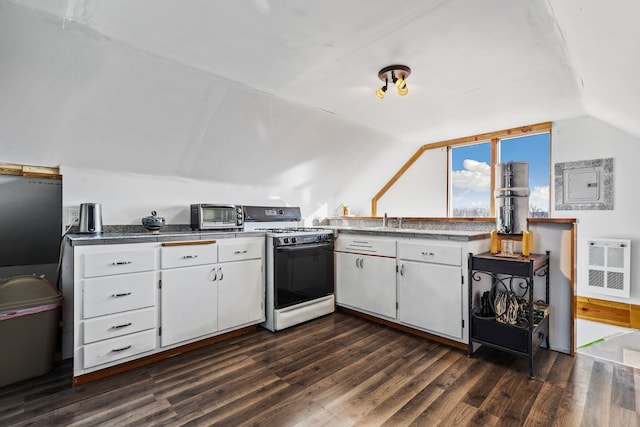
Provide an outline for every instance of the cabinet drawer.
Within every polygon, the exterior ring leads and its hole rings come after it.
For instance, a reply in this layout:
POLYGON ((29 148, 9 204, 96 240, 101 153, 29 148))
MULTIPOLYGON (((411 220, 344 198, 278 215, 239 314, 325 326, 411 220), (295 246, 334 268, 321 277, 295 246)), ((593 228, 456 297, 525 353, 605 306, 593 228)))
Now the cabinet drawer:
POLYGON ((132 356, 155 349, 156 343, 155 329, 147 331, 131 334, 116 338, 95 343, 84 346, 84 369, 132 356))
POLYGON ((200 265, 217 263, 218 253, 218 247, 216 243, 198 244, 192 244, 186 243, 182 245, 163 246, 161 250, 161 268, 164 269, 200 265))
POLYGON ((440 243, 406 242, 398 242, 398 259, 435 263, 442 264, 460 266, 462 257, 462 250, 460 246, 439 244, 440 243))
POLYGON ((146 271, 151 271, 156 269, 156 257, 154 248, 147 248, 145 249, 124 251, 120 250, 110 252, 88 253, 82 255, 82 261, 84 277, 94 277, 119 274, 146 271))
POLYGON ((354 253, 367 254, 380 256, 395 257, 396 255, 396 241, 391 239, 371 238, 364 236, 345 237, 340 236, 336 239, 335 246, 335 251, 354 253))
POLYGON ((145 309, 94 318, 84 322, 84 343, 86 344, 138 332, 156 327, 156 312, 155 308, 147 308, 145 309))
POLYGON ((231 239, 218 242, 218 262, 225 262, 252 259, 262 258, 265 242, 264 238, 252 239, 244 239, 231 239))
POLYGON ((104 277, 83 280, 83 317, 88 318, 146 307, 155 306, 155 272, 146 272, 104 277))

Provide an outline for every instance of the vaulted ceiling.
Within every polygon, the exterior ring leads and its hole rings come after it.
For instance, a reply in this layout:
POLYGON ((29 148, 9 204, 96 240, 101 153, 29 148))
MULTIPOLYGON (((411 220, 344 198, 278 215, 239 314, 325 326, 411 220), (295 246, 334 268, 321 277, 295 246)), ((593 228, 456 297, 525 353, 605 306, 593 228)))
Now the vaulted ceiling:
POLYGON ((409 0, 401 2, 374 0, 327 0, 323 1, 267 0, 213 1, 199 0, 11 0, 16 4, 60 16, 64 25, 79 25, 110 41, 313 108, 414 144, 430 142, 521 125, 588 114, 640 136, 640 84, 635 76, 640 75, 640 27, 634 21, 640 14, 640 3, 633 0, 572 0, 524 1, 502 0, 409 0), (373 91, 382 84, 376 75, 381 67, 397 63, 409 65, 413 71, 408 80, 409 94, 402 98, 391 89, 383 101, 376 98, 373 91))

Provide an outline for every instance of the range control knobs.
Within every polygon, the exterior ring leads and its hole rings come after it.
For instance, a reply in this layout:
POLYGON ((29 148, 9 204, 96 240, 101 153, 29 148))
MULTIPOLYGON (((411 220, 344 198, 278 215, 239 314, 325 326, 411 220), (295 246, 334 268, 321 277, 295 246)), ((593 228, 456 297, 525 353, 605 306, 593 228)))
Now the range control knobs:
POLYGON ((291 240, 291 242, 295 244, 297 241, 296 237, 292 237, 291 240))

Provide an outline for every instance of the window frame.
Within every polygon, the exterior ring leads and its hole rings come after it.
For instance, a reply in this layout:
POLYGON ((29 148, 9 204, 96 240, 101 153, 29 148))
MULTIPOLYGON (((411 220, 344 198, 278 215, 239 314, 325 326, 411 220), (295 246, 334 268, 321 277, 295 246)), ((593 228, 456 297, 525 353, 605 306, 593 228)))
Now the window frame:
MULTIPOLYGON (((451 158, 450 153, 452 147, 470 145, 477 143, 481 143, 490 142, 491 148, 491 184, 490 194, 493 194, 495 187, 495 165, 497 164, 498 152, 498 143, 500 139, 504 139, 545 133, 549 133, 549 155, 550 159, 549 164, 549 182, 551 187, 551 177, 552 127, 552 122, 545 122, 536 124, 524 126, 460 138, 422 145, 413 155, 383 187, 371 200, 371 217, 377 217, 377 202, 400 178, 420 157, 425 151, 444 147, 447 148, 447 161, 448 163, 446 180, 447 190, 447 206, 446 219, 465 219, 462 217, 455 217, 451 216, 451 193, 450 188, 451 184, 450 167, 451 158)), ((490 197, 490 218, 495 218, 495 198, 490 197)), ((549 199, 549 213, 551 213, 551 196, 549 199)))

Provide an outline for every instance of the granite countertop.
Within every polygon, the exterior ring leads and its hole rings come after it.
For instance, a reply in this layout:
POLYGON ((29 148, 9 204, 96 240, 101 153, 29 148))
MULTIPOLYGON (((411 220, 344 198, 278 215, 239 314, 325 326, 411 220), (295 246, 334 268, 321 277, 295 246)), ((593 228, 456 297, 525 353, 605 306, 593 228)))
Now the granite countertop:
MULTIPOLYGON (((132 243, 143 243, 164 242, 188 240, 209 240, 243 237, 266 236, 264 231, 216 230, 197 231, 187 230, 171 230, 156 232, 134 230, 136 231, 118 230, 112 230, 96 234, 68 233, 66 237, 72 246, 132 243)), ((395 238, 424 238, 440 240, 467 241, 489 238, 491 233, 485 231, 463 230, 445 230, 389 227, 343 226, 329 226, 325 225, 317 228, 331 229, 338 233, 351 234, 365 234, 377 236, 385 236, 395 238)))
POLYGON ((349 226, 324 226, 324 228, 330 228, 336 230, 340 233, 351 234, 367 234, 381 236, 411 238, 425 238, 441 240, 466 241, 485 239, 490 237, 490 233, 485 231, 463 230, 448 230, 426 229, 407 228, 385 227, 349 226))
POLYGON ((72 246, 89 245, 114 244, 131 243, 145 243, 192 240, 227 239, 227 238, 265 236, 265 232, 225 231, 189 231, 167 231, 153 232, 149 231, 139 232, 114 232, 110 231, 96 234, 89 234, 71 233, 66 236, 72 246))

